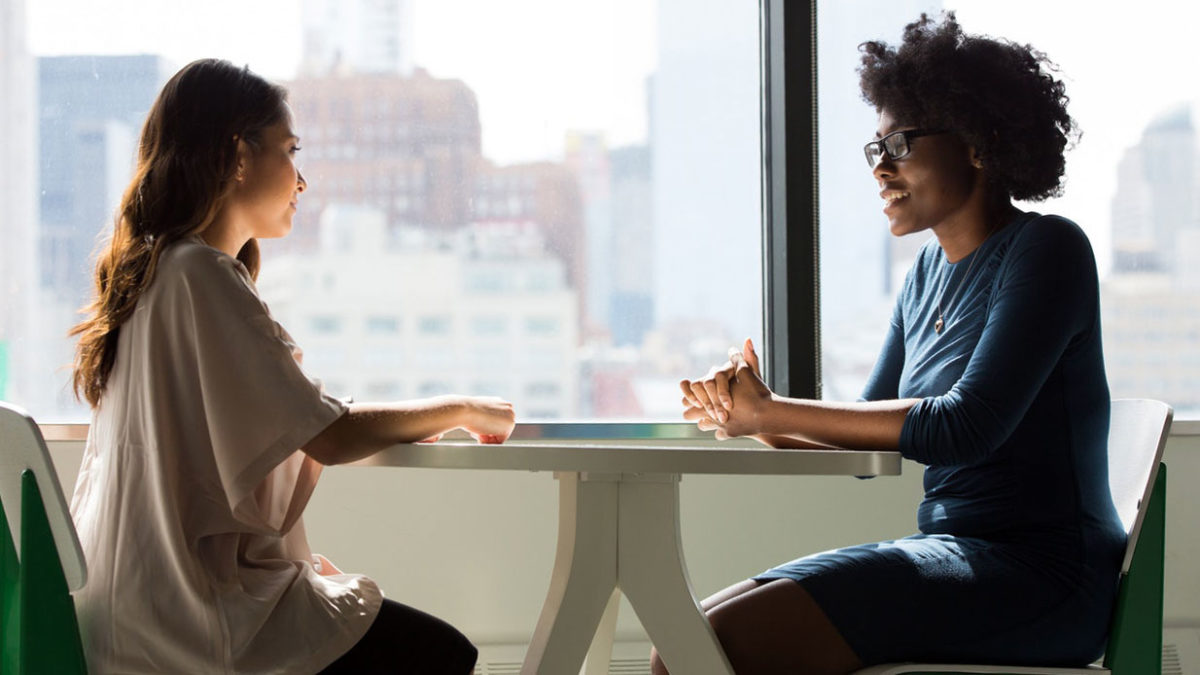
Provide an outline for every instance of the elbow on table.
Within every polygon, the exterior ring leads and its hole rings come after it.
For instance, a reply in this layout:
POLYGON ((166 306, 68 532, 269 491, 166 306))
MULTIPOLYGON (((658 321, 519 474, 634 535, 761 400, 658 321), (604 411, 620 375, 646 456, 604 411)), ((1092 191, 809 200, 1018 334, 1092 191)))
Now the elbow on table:
POLYGON ((326 439, 322 439, 319 434, 303 446, 301 450, 310 457, 319 463, 325 466, 329 466, 341 463, 339 460, 338 446, 326 439))
POLYGON ((316 461, 325 466, 329 466, 346 463, 364 454, 370 454, 357 447, 362 442, 352 431, 349 413, 342 415, 302 446, 301 450, 316 461))

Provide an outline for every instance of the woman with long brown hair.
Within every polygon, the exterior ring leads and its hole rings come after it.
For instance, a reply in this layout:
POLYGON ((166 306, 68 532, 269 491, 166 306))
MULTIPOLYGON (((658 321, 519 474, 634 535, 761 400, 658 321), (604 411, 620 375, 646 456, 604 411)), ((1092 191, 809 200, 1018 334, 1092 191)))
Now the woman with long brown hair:
POLYGON ((308 548, 301 517, 323 466, 358 460, 394 443, 421 441, 461 427, 483 442, 503 442, 515 423, 511 405, 497 398, 453 396, 378 404, 346 404, 327 395, 299 369, 299 350, 257 296, 258 238, 286 236, 307 183, 294 164, 299 143, 283 89, 223 60, 200 60, 183 67, 163 88, 143 127, 134 177, 122 200, 112 234, 96 264, 96 295, 85 320, 72 330, 79 338, 74 374, 75 391, 93 406, 93 420, 71 508, 89 566, 89 582, 76 598, 89 664, 96 673, 469 673, 477 651, 463 635, 443 621, 390 600, 365 576, 343 573, 308 548))

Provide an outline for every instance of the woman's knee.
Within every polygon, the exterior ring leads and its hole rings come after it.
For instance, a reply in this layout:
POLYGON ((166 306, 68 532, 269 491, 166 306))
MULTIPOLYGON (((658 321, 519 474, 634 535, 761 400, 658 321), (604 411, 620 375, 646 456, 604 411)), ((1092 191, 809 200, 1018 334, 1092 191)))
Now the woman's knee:
POLYGON ((730 611, 728 607, 719 606, 707 612, 707 617, 720 644, 735 672, 751 672, 748 668, 749 662, 756 661, 753 654, 762 646, 754 644, 753 634, 755 627, 742 620, 739 612, 730 611))
POLYGON ((473 670, 478 658, 478 649, 461 631, 443 620, 430 616, 421 630, 415 630, 409 637, 422 646, 425 654, 420 672, 428 672, 435 675, 469 675, 473 670))
POLYGON ((455 635, 451 638, 446 660, 448 667, 447 671, 448 675, 466 675, 472 672, 477 662, 478 656, 478 648, 464 635, 455 629, 455 635))
POLYGON ((709 611, 707 617, 735 672, 784 672, 818 674, 849 673, 861 667, 860 661, 822 610, 801 586, 789 580, 762 585, 754 591, 744 594, 709 611))
POLYGON ((448 622, 420 610, 386 599, 371 635, 381 655, 396 666, 403 666, 401 672, 418 672, 433 675, 470 675, 479 656, 477 648, 462 632, 448 622))

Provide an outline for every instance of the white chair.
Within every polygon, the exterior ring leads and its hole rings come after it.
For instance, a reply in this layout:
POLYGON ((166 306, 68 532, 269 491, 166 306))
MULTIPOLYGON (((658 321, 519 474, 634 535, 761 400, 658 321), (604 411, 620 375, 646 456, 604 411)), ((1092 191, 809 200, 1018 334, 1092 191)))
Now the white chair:
POLYGON ((81 589, 86 581, 86 565, 77 535, 43 437, 33 419, 20 409, 0 401, 0 593, 0 672, 15 675, 37 674, 74 675, 87 672, 71 591, 81 589))
POLYGON ((1121 675, 1160 675, 1161 669, 1166 468, 1161 461, 1173 414, 1171 407, 1159 401, 1140 399, 1113 400, 1109 437, 1109 461, 1110 487, 1118 514, 1128 533, 1128 542, 1122 567, 1118 597, 1103 665, 1094 665, 1084 668, 1021 667, 1017 666, 913 663, 876 665, 858 671, 853 675, 918 675, 928 673, 988 674, 1093 675, 1106 672, 1121 675))

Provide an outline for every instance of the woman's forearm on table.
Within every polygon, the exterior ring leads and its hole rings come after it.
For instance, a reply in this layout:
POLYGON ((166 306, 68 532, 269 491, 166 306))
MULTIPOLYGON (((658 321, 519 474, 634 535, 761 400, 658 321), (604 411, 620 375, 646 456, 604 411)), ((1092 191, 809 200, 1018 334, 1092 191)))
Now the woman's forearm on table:
POLYGON ((799 436, 786 434, 754 434, 750 437, 767 447, 778 449, 832 449, 832 446, 819 444, 805 439, 799 436))
POLYGON ((789 439, 810 444, 806 446, 792 445, 772 447, 830 447, 869 450, 895 450, 899 448, 900 437, 906 414, 920 399, 910 399, 864 402, 834 402, 773 396, 760 412, 758 421, 759 435, 778 441, 789 439))
POLYGON ((352 462, 369 456, 391 445, 422 441, 462 426, 469 411, 469 403, 464 397, 442 396, 432 398, 383 403, 352 403, 347 411, 304 447, 304 451, 326 465, 352 462))

